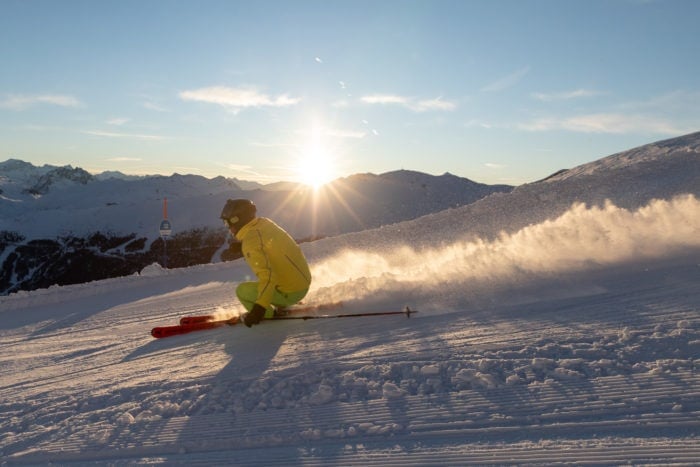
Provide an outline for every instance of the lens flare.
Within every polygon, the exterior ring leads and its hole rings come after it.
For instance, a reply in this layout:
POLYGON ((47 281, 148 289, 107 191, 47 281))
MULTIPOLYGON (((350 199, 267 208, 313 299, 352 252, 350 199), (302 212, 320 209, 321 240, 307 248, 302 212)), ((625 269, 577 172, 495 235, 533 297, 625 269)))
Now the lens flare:
POLYGON ((311 130, 308 143, 302 149, 296 169, 298 173, 298 180, 305 185, 309 186, 317 190, 324 185, 336 178, 336 171, 333 153, 331 149, 324 144, 321 129, 318 125, 314 124, 311 130))

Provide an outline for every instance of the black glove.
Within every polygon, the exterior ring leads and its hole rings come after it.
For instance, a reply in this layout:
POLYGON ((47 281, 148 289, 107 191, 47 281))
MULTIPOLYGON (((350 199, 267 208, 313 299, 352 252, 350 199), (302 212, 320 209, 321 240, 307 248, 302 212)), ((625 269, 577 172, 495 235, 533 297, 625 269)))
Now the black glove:
POLYGON ((253 325, 260 323, 264 317, 266 310, 264 307, 256 303, 253 307, 250 312, 246 313, 243 317, 243 322, 247 327, 251 327, 253 325))
POLYGON ((230 261, 235 260, 242 257, 242 242, 232 241, 227 249, 222 252, 221 257, 222 261, 230 261))
POLYGON ((242 255, 242 242, 235 241, 231 241, 233 242, 230 242, 229 247, 227 253, 232 256, 239 257, 243 256, 242 255))

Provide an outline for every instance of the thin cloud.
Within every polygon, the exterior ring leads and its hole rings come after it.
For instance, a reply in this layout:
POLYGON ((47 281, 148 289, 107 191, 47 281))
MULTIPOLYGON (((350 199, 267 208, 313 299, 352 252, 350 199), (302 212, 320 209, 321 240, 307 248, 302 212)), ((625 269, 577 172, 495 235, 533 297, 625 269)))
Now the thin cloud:
POLYGON ((141 139, 142 140, 162 140, 166 138, 158 135, 136 134, 113 132, 109 132, 97 130, 87 130, 82 132, 82 133, 94 136, 109 138, 141 139))
POLYGON ((284 107, 296 105, 302 100, 299 98, 292 98, 285 94, 274 97, 262 93, 252 88, 236 88, 220 86, 215 86, 180 92, 179 96, 182 100, 209 103, 219 105, 237 112, 243 109, 249 108, 270 107, 284 107))
POLYGON ((541 92, 532 94, 532 97, 538 100, 547 102, 552 101, 562 100, 566 100, 590 97, 596 96, 602 94, 601 92, 592 90, 584 89, 578 89, 576 90, 563 92, 553 93, 543 93, 541 92))
POLYGON ((365 103, 372 104, 381 104, 383 105, 390 104, 407 105, 408 99, 405 97, 394 95, 370 95, 361 97, 361 101, 365 103))
POLYGON ((143 160, 141 158, 125 157, 114 157, 116 158, 110 158, 105 160, 108 162, 139 162, 143 160))
POLYGON ((127 118, 115 118, 108 120, 106 123, 110 125, 117 126, 121 126, 127 123, 130 120, 127 118))
MULTIPOLYGON (((646 133, 665 135, 676 135, 689 133, 697 131, 698 123, 696 110, 700 102, 700 93, 677 90, 643 101, 636 101, 619 104, 609 111, 562 117, 552 117, 536 119, 516 126, 521 130, 534 131, 564 130, 585 133, 627 134, 646 133)), ((580 97, 596 91, 576 92, 580 97)), ((563 92, 560 97, 565 97, 563 92)))
POLYGON ((147 101, 142 104, 143 108, 150 110, 158 112, 167 112, 167 109, 159 105, 149 101, 147 101))
POLYGON ((252 170, 252 166, 248 165, 231 164, 227 164, 225 167, 230 170, 235 171, 243 171, 248 172, 252 170))
POLYGON ((585 133, 627 134, 634 133, 649 133, 671 135, 683 134, 692 131, 692 129, 680 127, 666 120, 642 115, 632 115, 612 113, 596 113, 560 119, 551 118, 541 119, 518 125, 518 129, 529 131, 540 131, 563 130, 585 133))
POLYGON ((74 108, 81 107, 82 103, 74 97, 69 95, 59 95, 43 94, 41 95, 10 95, 0 102, 0 107, 18 111, 27 109, 37 105, 51 105, 63 107, 74 108))
POLYGON ((496 127, 497 126, 493 124, 488 122, 477 119, 472 119, 468 121, 463 125, 467 128, 472 128, 477 127, 475 128, 491 129, 496 127))
POLYGON ((669 135, 685 133, 686 131, 665 120, 656 118, 639 115, 609 114, 593 114, 569 118, 566 122, 567 129, 584 132, 611 133, 623 133, 650 132, 669 135))
POLYGON ((141 93, 133 95, 139 101, 142 108, 153 111, 160 112, 168 112, 168 110, 159 103, 160 99, 149 94, 141 93))
POLYGON ((179 165, 174 167, 174 169, 178 172, 176 173, 196 174, 200 174, 204 173, 204 170, 198 167, 192 166, 183 166, 179 165))
POLYGON ((495 92, 504 90, 513 86, 519 82, 524 76, 528 74, 530 70, 529 65, 516 71, 489 84, 481 88, 481 92, 495 92))
POLYGON ((419 112, 428 111, 451 111, 456 108, 456 104, 449 101, 445 101, 440 98, 433 99, 425 100, 418 101, 415 105, 411 105, 412 110, 419 112))
POLYGON ((254 141, 249 143, 249 146, 255 147, 270 148, 292 148, 296 147, 296 145, 288 143, 268 142, 258 142, 254 141))
POLYGON ((368 104, 379 105, 398 105, 416 112, 437 111, 452 111, 458 106, 453 102, 444 100, 440 97, 432 99, 420 100, 398 95, 388 94, 380 94, 376 95, 371 95, 360 97, 361 102, 368 104))
POLYGON ((224 166, 232 172, 235 177, 239 177, 244 178, 249 181, 254 181, 260 183, 268 183, 276 180, 274 175, 263 174, 253 169, 253 167, 248 165, 228 164, 224 166))
POLYGON ((627 102, 618 106, 621 109, 625 111, 644 111, 650 113, 666 113, 696 115, 698 106, 700 106, 700 92, 694 92, 683 90, 675 90, 661 95, 655 96, 646 100, 627 102))

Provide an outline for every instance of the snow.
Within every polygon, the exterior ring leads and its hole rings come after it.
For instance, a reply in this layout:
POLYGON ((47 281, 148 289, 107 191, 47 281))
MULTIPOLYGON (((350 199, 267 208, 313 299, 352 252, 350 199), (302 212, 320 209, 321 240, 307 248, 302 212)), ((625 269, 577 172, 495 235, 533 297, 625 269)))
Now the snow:
POLYGON ((677 165, 651 158, 642 153, 643 166, 621 157, 614 168, 581 169, 578 176, 520 187, 508 195, 495 195, 469 206, 436 213, 417 220, 303 244, 315 279, 307 304, 342 301, 343 307, 325 314, 417 310, 409 319, 405 315, 265 322, 257 327, 229 326, 163 339, 152 339, 150 328, 175 323, 183 316, 213 312, 225 317, 241 312, 234 293, 236 284, 251 277, 242 260, 170 270, 154 265, 127 277, 0 296, 0 465, 363 465, 661 464, 694 465, 700 464, 700 372, 700 209, 696 155, 677 165), (572 201, 581 185, 591 187, 592 202, 572 201), (637 185, 643 172, 664 179, 659 184, 637 185), (596 202, 602 185, 610 187, 614 201, 596 202))
POLYGON ((419 250, 398 244, 380 255, 373 246, 391 244, 383 228, 354 235, 355 248, 347 251, 343 239, 304 244, 316 278, 308 303, 343 299, 343 311, 400 310, 407 304, 421 311, 416 315, 271 322, 250 329, 236 325, 156 341, 149 334, 150 327, 175 323, 180 316, 212 312, 237 313, 234 285, 251 273, 241 261, 169 271, 155 265, 131 277, 2 296, 0 416, 2 464, 335 465, 446 465, 528 463, 693 463, 700 460, 700 377, 697 372, 700 338, 700 201, 690 195, 651 204, 633 212, 610 205, 590 208, 575 206, 558 218, 488 241, 456 241, 440 249, 419 250))

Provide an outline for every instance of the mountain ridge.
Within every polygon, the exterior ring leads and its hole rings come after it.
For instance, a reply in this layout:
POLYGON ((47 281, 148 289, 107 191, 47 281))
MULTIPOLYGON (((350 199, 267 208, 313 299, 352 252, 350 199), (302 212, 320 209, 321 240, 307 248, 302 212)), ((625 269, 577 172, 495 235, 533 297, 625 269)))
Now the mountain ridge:
POLYGON ((616 169, 649 162, 660 161, 669 156, 676 156, 700 154, 700 132, 695 132, 680 137, 663 140, 647 144, 631 149, 619 152, 603 158, 569 169, 565 169, 555 173, 543 180, 551 182, 581 175, 589 175, 598 170, 609 169, 616 169))
MULTIPOLYGON (((485 185, 447 173, 437 176, 402 169, 382 174, 358 174, 335 180, 317 191, 303 187, 291 190, 243 190, 229 179, 218 177, 210 180, 200 176, 178 174, 153 178, 146 184, 115 179, 56 187, 55 191, 42 196, 26 197, 24 204, 0 192, 0 206, 3 222, 0 232, 0 293, 65 283, 65 277, 71 276, 71 283, 134 273, 147 264, 168 261, 169 267, 181 267, 221 260, 228 234, 218 220, 219 210, 229 197, 253 198, 260 215, 274 219, 300 241, 318 240, 312 243, 322 249, 325 237, 335 237, 350 248, 372 230, 383 229, 394 240, 404 238, 407 245, 416 248, 435 248, 433 232, 447 226, 465 240, 489 240, 559 216, 578 203, 602 206, 609 202, 626 209, 639 208, 654 199, 669 199, 682 194, 700 195, 700 132, 638 147, 554 174, 541 181, 514 187, 503 185, 485 185), (159 237, 158 228, 166 196, 174 235, 168 239, 168 259, 164 255, 165 244, 159 237), (106 192, 86 191, 96 186, 109 187, 106 192), (33 203, 34 209, 27 209, 27 201, 33 203)), ((378 243, 371 247, 380 251, 387 246, 378 243)), ((19 161, 9 165, 23 167, 19 161)))
MULTIPOLYGON (((307 205, 312 197, 319 198, 331 213, 322 217, 329 218, 341 215, 337 206, 340 195, 354 200, 348 203, 360 218, 375 218, 373 226, 382 221, 383 212, 373 212, 372 202, 384 205, 404 201, 423 206, 415 213, 403 208, 398 216, 393 209, 388 222, 395 222, 456 205, 471 202, 494 191, 510 191, 512 187, 505 185, 484 185, 456 176, 436 176, 409 171, 399 171, 382 174, 358 174, 331 182, 316 193, 310 188, 297 184, 283 186, 276 184, 270 189, 220 176, 210 179, 197 175, 161 175, 132 179, 113 177, 103 179, 88 174, 80 168, 45 166, 41 168, 16 160, 0 163, 0 213, 7 220, 3 230, 23 231, 30 239, 69 233, 86 234, 99 230, 111 230, 121 234, 132 232, 152 238, 158 237, 154 231, 102 220, 120 218, 137 225, 144 225, 148 222, 160 222, 157 218, 151 221, 142 216, 116 212, 124 205, 147 208, 155 217, 160 216, 163 199, 168 198, 174 216, 180 204, 186 227, 218 227, 218 213, 213 212, 211 206, 220 207, 228 197, 249 197, 260 204, 260 212, 277 213, 278 207, 293 207, 295 212, 309 212, 307 205), (43 213, 74 210, 76 218, 71 220, 71 212, 64 212, 54 223, 35 226, 31 218, 32 209, 40 209, 43 213), (78 210, 92 210, 93 219, 78 215, 78 210), (203 205, 200 209, 192 202, 197 197, 203 205), (100 216, 101 207, 109 207, 110 211, 100 216), (80 225, 90 225, 89 231, 80 230, 80 225), (383 190, 391 191, 391 196, 383 196, 383 190), (203 209, 204 215, 192 214, 203 209)), ((314 231, 302 225, 311 225, 308 215, 296 222, 290 215, 289 220, 282 219, 297 237, 334 235, 364 228, 368 225, 358 222, 341 222, 339 226, 317 224, 314 231)))
POLYGON ((153 176, 142 178, 109 177, 102 179, 70 166, 38 168, 18 160, 0 163, 0 262, 0 293, 78 282, 134 273, 155 262, 167 263, 170 267, 183 267, 220 260, 228 234, 218 218, 221 207, 230 198, 250 198, 257 204, 259 214, 274 219, 301 242, 403 221, 447 208, 470 203, 495 191, 508 191, 513 188, 505 185, 491 186, 454 176, 437 176, 406 171, 377 175, 360 175, 334 181, 317 191, 297 184, 266 189, 244 183, 245 189, 233 180, 221 176, 210 179, 196 175, 153 176), (168 216, 174 231, 167 241, 167 259, 159 231, 167 197, 168 216))

